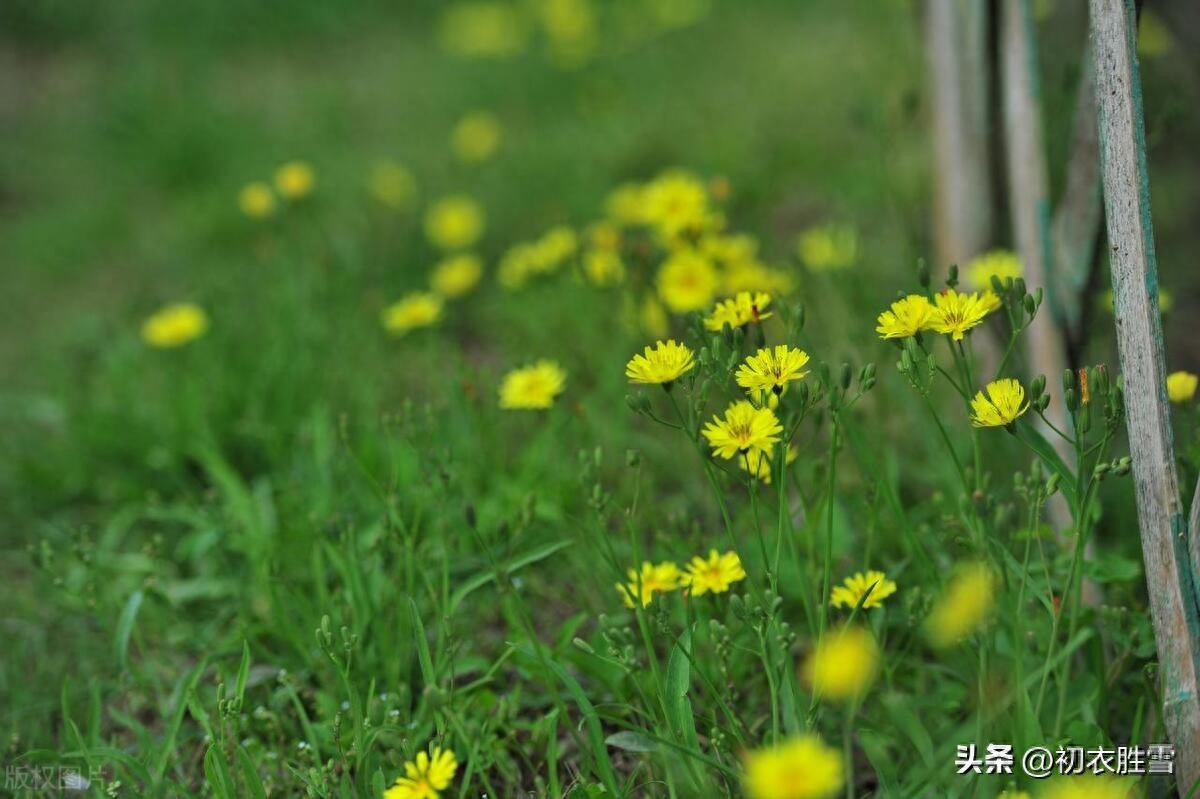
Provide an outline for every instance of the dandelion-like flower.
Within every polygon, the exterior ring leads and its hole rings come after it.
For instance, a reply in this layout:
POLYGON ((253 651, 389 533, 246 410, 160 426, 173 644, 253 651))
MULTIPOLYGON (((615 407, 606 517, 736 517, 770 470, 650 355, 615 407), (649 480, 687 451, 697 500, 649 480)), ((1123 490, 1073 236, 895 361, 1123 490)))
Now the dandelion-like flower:
POLYGON ((744 755, 744 781, 747 794, 751 799, 827 799, 840 792, 845 782, 844 763, 840 752, 826 744, 817 735, 803 734, 786 740, 777 746, 750 752, 744 755))
POLYGON ((425 216, 425 232, 431 243, 440 249, 447 251, 461 250, 473 246, 478 240, 484 231, 484 212, 476 201, 466 195, 454 195, 437 200, 428 210, 425 216))
POLYGON ((409 207, 415 198, 417 191, 416 181, 411 172, 401 164, 388 160, 377 162, 370 170, 367 181, 368 191, 377 201, 393 209, 399 210, 409 207))
POLYGON ((1177 404, 1183 404, 1191 401, 1195 396, 1200 378, 1195 374, 1184 371, 1178 371, 1168 375, 1166 382, 1168 396, 1170 401, 1177 404))
POLYGON ((642 354, 633 356, 626 366, 625 373, 630 382, 641 384, 660 384, 669 385, 695 367, 694 354, 690 348, 671 339, 666 341, 657 341, 653 348, 647 346, 642 354))
POLYGON ((800 349, 784 345, 778 345, 774 347, 762 348, 747 357, 736 373, 736 383, 753 395, 772 393, 777 395, 782 394, 788 383, 802 379, 810 372, 805 368, 810 359, 807 353, 800 349))
POLYGON ((440 747, 434 747, 431 753, 418 752, 415 759, 405 763, 405 776, 397 779, 383 794, 384 799, 439 799, 441 792, 448 788, 457 771, 458 765, 454 752, 440 747))
POLYGON ((694 175, 678 170, 672 170, 663 174, 645 186, 640 195, 640 208, 644 221, 651 225, 665 241, 672 240, 684 233, 702 230, 711 221, 706 187, 702 181, 694 175))
POLYGON ((481 163, 491 158, 499 148, 502 135, 502 129, 499 120, 490 112, 476 112, 463 117, 454 127, 451 137, 451 146, 458 159, 466 163, 481 163))
POLYGON ((682 584, 683 576, 675 563, 667 561, 656 564, 646 561, 642 565, 640 570, 629 569, 627 573, 628 582, 616 585, 627 607, 635 607, 635 599, 644 607, 648 606, 656 594, 669 592, 678 589, 682 584))
POLYGON ((564 391, 566 386, 566 373, 555 361, 541 360, 530 366, 516 369, 505 375, 500 388, 500 407, 506 409, 531 410, 545 409, 552 406, 556 397, 564 391))
POLYGON ((435 294, 424 292, 415 292, 404 296, 400 300, 384 309, 381 316, 382 325, 390 333, 401 336, 415 329, 431 326, 440 320, 443 308, 443 299, 435 294))
POLYGON ((1029 405, 1025 398, 1025 392, 1018 380, 1010 378, 989 382, 983 391, 978 392, 971 402, 972 414, 971 423, 977 427, 996 427, 1010 425, 1028 409, 1029 405))
POLYGON ((311 165, 304 161, 291 161, 280 166, 275 172, 274 181, 276 188, 281 196, 290 200, 302 199, 312 194, 316 183, 315 173, 311 165))
POLYGON ((925 634, 931 645, 937 648, 944 648, 954 644, 983 625, 993 605, 996 591, 996 577, 989 567, 980 562, 962 567, 951 580, 943 594, 936 602, 924 626, 925 634))
POLYGON ((798 237, 797 248, 801 259, 811 270, 820 272, 840 270, 850 267, 856 261, 858 250, 858 238, 854 229, 846 225, 831 224, 806 230, 798 237))
POLYGON ((895 582, 887 579, 885 572, 871 570, 864 573, 860 572, 848 577, 842 585, 836 586, 831 590, 830 606, 852 608, 858 607, 861 600, 863 610, 879 607, 883 604, 883 600, 895 593, 897 589, 895 582))
POLYGON ((674 313, 685 313, 704 309, 710 306, 719 285, 719 276, 711 261, 691 249, 682 249, 671 255, 661 267, 657 280, 658 292, 665 305, 674 313))
POLYGON ((861 626, 850 626, 827 633, 818 643, 802 667, 802 676, 813 692, 818 698, 836 701, 855 699, 864 695, 874 681, 879 665, 879 649, 871 633, 861 626))
POLYGON ((643 185, 635 183, 627 183, 618 186, 609 192, 605 201, 605 208, 607 216, 616 224, 627 226, 641 225, 645 220, 646 215, 643 211, 645 190, 643 185))
POLYGON ((685 580, 692 595, 699 596, 708 593, 726 593, 733 583, 743 580, 746 575, 738 554, 732 550, 721 554, 713 548, 706 557, 694 556, 687 566, 687 575, 685 580))
POLYGON ((208 330, 208 317, 202 308, 192 303, 178 303, 164 307, 145 320, 141 328, 142 339, 150 346, 165 349, 180 347, 202 336, 208 330))
POLYGON ((1021 277, 1023 273, 1023 265, 1021 259, 1016 253, 1006 250, 993 250, 977 257, 970 262, 964 270, 965 278, 970 285, 979 290, 985 290, 991 288, 991 277, 996 277, 1002 281, 1011 278, 1021 277))
POLYGON ((758 323, 774 314, 765 311, 771 300, 769 294, 761 292, 752 293, 744 291, 737 293, 735 297, 717 303, 711 315, 704 319, 704 325, 708 330, 719 331, 727 324, 732 328, 738 328, 751 323, 758 323))
POLYGON ((430 275, 430 286, 434 292, 446 299, 455 299, 464 296, 472 291, 481 279, 484 265, 478 256, 464 253, 448 257, 437 264, 430 275))
POLYGON ((769 452, 771 447, 778 442, 783 429, 774 412, 768 408, 755 406, 744 400, 729 405, 723 418, 714 416, 702 432, 717 456, 728 459, 743 455, 751 456, 757 452, 769 452))
POLYGON ((975 293, 960 293, 951 288, 936 294, 934 300, 935 306, 927 327, 937 332, 949 335, 956 341, 961 341, 967 332, 980 324, 989 313, 999 307, 999 300, 993 292, 975 293))
POLYGON ((252 218, 264 218, 273 214, 276 208, 276 199, 269 185, 264 182, 258 181, 247 184, 241 189, 238 196, 238 206, 244 214, 252 218))
POLYGON ((928 327, 935 308, 925 296, 913 294, 892 303, 889 310, 882 312, 877 319, 877 331, 882 339, 904 338, 913 336, 928 327))

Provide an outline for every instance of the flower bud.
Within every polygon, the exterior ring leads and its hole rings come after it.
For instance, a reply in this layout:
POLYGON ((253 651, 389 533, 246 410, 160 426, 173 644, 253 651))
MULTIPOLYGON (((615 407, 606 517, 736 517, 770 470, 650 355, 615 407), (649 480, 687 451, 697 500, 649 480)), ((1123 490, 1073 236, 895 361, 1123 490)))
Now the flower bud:
POLYGON ((928 289, 931 284, 931 271, 926 261, 923 258, 918 260, 918 279, 919 283, 923 288, 928 289))
POLYGON ((951 264, 949 267, 946 283, 949 287, 953 288, 958 285, 959 271, 957 264, 951 264))
POLYGON ((843 390, 849 389, 852 379, 852 366, 847 362, 842 365, 842 367, 839 382, 843 390))

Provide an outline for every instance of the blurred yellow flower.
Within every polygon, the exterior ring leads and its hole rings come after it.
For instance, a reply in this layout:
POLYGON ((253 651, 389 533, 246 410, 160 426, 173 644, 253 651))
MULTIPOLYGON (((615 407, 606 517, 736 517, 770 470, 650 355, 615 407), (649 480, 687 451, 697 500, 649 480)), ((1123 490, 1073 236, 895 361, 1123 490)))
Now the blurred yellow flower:
POLYGON ((397 210, 409 207, 415 199, 417 190, 416 182, 411 172, 401 164, 385 159, 372 166, 368 178, 368 188, 372 196, 382 204, 397 210))
POLYGON ((1166 383, 1168 396, 1171 402, 1179 404, 1190 402, 1195 396, 1200 378, 1195 374, 1184 371, 1177 371, 1167 376, 1166 383))
POLYGON ((755 261, 741 261, 726 266, 723 275, 722 291, 726 294, 735 294, 742 291, 765 292, 776 295, 785 295, 790 293, 795 286, 792 276, 778 269, 773 269, 755 261))
POLYGON ((141 330, 142 339, 150 346, 163 349, 179 347, 201 337, 208 330, 208 318, 203 309, 192 303, 178 303, 163 307, 144 321, 141 330))
POLYGON ((759 244, 756 238, 747 234, 723 234, 719 235, 706 236, 699 244, 701 252, 708 257, 726 267, 755 262, 758 254, 759 244))
POLYGON ((311 195, 315 187, 315 172, 309 163, 297 160, 288 162, 280 166, 275 172, 274 181, 277 190, 282 197, 293 200, 302 199, 311 195))
POLYGON ((396 780, 393 785, 384 791, 383 799, 439 799, 440 793, 448 788, 457 771, 458 765, 454 752, 434 746, 430 755, 424 751, 418 752, 415 759, 405 763, 405 776, 396 780))
POLYGON ((643 331, 650 337, 658 339, 668 334, 669 328, 669 322, 666 311, 653 295, 647 294, 643 300, 638 310, 638 323, 643 331))
POLYGON ((415 292, 404 296, 400 300, 384 309, 381 315, 382 324, 389 333, 402 336, 415 329, 431 326, 439 321, 442 315, 443 301, 438 295, 424 292, 415 292))
POLYGON ((733 583, 743 580, 747 576, 738 555, 735 551, 720 553, 713 548, 706 557, 694 556, 688 565, 685 581, 691 595, 700 596, 706 593, 726 593, 733 583))
POLYGON ((862 601, 862 609, 869 609, 882 606, 883 600, 895 593, 897 589, 896 583, 888 579, 883 571, 871 570, 864 573, 860 572, 846 578, 843 584, 832 588, 830 604, 834 607, 857 608, 862 601))
POLYGON ((627 364, 625 374, 631 383, 642 384, 662 384, 669 385, 695 367, 694 353, 685 345, 677 343, 673 340, 657 341, 654 347, 646 346, 642 355, 635 354, 627 364))
POLYGON ((810 270, 820 272, 846 269, 856 262, 858 251, 858 239, 855 230, 847 225, 830 224, 809 229, 800 234, 797 240, 797 247, 800 258, 810 270))
POLYGON ((527 46, 528 33, 527 24, 516 4, 494 0, 480 0, 475 2, 460 2, 449 6, 440 19, 438 33, 439 43, 448 53, 469 58, 505 58, 520 54, 527 46))
POLYGON ((670 241, 685 233, 697 233, 703 231, 711 221, 707 192, 704 183, 697 177, 681 170, 672 170, 664 173, 644 187, 641 193, 641 209, 644 221, 656 230, 664 241, 670 241))
POLYGON ((1128 799, 1139 795, 1135 790, 1136 783, 1131 778, 1121 778, 1106 774, 1085 773, 1077 775, 1059 776, 1051 779, 1037 792, 1037 799, 1128 799))
POLYGON ((530 366, 515 369, 506 374, 501 384, 499 406, 504 409, 536 410, 549 408, 553 405, 555 398, 566 389, 566 373, 556 362, 548 360, 541 360, 530 366))
POLYGON ((641 184, 627 183, 619 186, 610 191, 605 201, 606 214, 614 222, 620 225, 629 226, 644 224, 646 216, 643 209, 645 190, 641 184))
POLYGON ((996 590, 996 576, 986 564, 972 563, 959 569, 935 604, 924 625, 925 634, 932 647, 941 648, 951 646, 981 627, 986 620, 994 602, 996 590))
POLYGON ((758 323, 774 314, 765 311, 772 298, 764 292, 740 292, 734 297, 717 303, 711 314, 703 320, 707 330, 720 331, 727 324, 732 328, 738 328, 751 323, 758 323))
POLYGON ((472 291, 481 279, 483 272, 483 261, 474 254, 463 253, 446 257, 434 267, 430 277, 430 285, 433 291, 445 299, 455 299, 464 296, 472 291))
POLYGON ((874 681, 879 665, 880 657, 878 647, 872 634, 861 626, 850 626, 828 632, 817 644, 801 668, 803 678, 817 698, 838 701, 857 699, 864 695, 874 681))
POLYGON ((744 759, 746 793, 749 799, 829 799, 840 792, 845 782, 844 761, 839 751, 827 745, 816 735, 804 734, 784 740, 780 745, 746 753, 744 759))
POLYGON ((984 391, 979 391, 971 401, 972 415, 971 421, 974 427, 996 427, 1010 425, 1028 409, 1029 405, 1025 400, 1025 392, 1018 380, 1009 378, 990 382, 985 388, 986 396, 984 391))
POLYGON ((715 415, 702 431, 716 456, 726 459, 752 454, 756 451, 768 453, 779 440, 779 434, 784 431, 772 409, 755 407, 750 401, 736 401, 728 407, 723 418, 715 415))
POLYGON ((586 230, 586 239, 589 246, 595 250, 619 253, 622 241, 621 229, 614 222, 603 221, 591 223, 586 230))
POLYGON ((927 328, 934 311, 934 307, 925 296, 913 294, 893 302, 889 310, 882 312, 877 319, 877 331, 883 339, 901 338, 910 337, 927 328))
POLYGON ((948 288, 935 295, 933 312, 929 318, 928 328, 950 336, 956 341, 961 341, 967 332, 980 324, 988 314, 999 307, 998 299, 994 293, 987 291, 982 294, 976 293, 960 293, 952 288, 948 288))
POLYGON ((737 384, 753 396, 771 393, 777 395, 782 394, 788 383, 802 379, 810 372, 804 368, 810 359, 805 351, 785 345, 777 345, 773 347, 760 348, 756 353, 749 355, 739 367, 736 376, 737 384))
POLYGON ((1023 265, 1021 259, 1016 253, 1006 250, 994 250, 975 257, 966 267, 964 276, 969 285, 977 290, 986 290, 991 288, 991 278, 994 276, 1003 281, 1010 278, 1017 278, 1023 276, 1023 265))
POLYGON ((1139 55, 1144 58, 1155 58, 1167 54, 1172 50, 1174 42, 1170 30, 1159 15, 1151 9, 1143 9, 1139 16, 1137 31, 1137 47, 1139 55))
POLYGON ((656 565, 646 560, 642 565, 640 571, 631 569, 627 573, 628 583, 617 583, 617 588, 626 606, 632 608, 636 606, 635 599, 643 607, 648 606, 656 593, 664 593, 678 589, 681 585, 682 575, 676 564, 672 562, 663 562, 656 565))
POLYGON ((620 255, 615 251, 603 249, 592 249, 585 252, 582 259, 583 272, 587 280, 592 284, 598 287, 610 287, 622 283, 625 276, 625 267, 620 255))
POLYGON ((534 244, 534 255, 535 271, 542 272, 551 272, 555 270, 565 261, 575 255, 578 250, 578 236, 572 228, 564 225, 560 225, 552 228, 545 232, 534 244))
POLYGON ((276 199, 269 185, 264 182, 258 181, 248 184, 241 189, 238 196, 238 206, 244 214, 253 218, 264 218, 274 213, 276 206, 276 199))
POLYGON ((576 67, 588 61, 594 53, 596 43, 595 16, 589 0, 539 0, 538 7, 541 22, 547 38, 551 56, 556 64, 563 67, 576 67))
POLYGON ((450 251, 469 248, 478 241, 484 230, 484 211, 476 201, 466 195, 454 195, 440 199, 430 206, 425 215, 425 232, 431 243, 443 250, 450 251))
POLYGON ((658 293, 665 305, 675 314, 706 309, 711 305, 719 285, 718 273, 710 261, 692 250, 683 249, 672 254, 661 267, 657 280, 658 293))
POLYGON ((454 127, 451 137, 452 149, 459 160, 468 163, 479 163, 490 159, 499 148, 502 136, 502 130, 499 120, 490 112, 476 112, 463 117, 454 127))

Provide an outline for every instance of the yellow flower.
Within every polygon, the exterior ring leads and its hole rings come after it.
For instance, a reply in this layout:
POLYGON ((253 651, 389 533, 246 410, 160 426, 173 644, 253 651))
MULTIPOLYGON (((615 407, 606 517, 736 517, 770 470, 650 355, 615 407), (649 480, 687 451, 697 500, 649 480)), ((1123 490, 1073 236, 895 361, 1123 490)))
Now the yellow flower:
POLYGON ((627 607, 635 607, 635 599, 644 607, 650 604, 656 593, 663 593, 675 590, 681 586, 682 575, 674 562, 663 562, 656 565, 647 561, 642 564, 640 572, 632 569, 627 572, 628 583, 617 583, 617 588, 627 607))
POLYGON ((861 626, 849 626, 827 633, 819 642, 806 660, 802 669, 802 677, 818 698, 836 701, 855 699, 864 695, 874 681, 878 669, 880 657, 878 647, 871 633, 861 626))
POLYGON ((704 325, 708 330, 719 331, 727 324, 733 329, 752 323, 758 323, 774 314, 763 311, 771 301, 770 295, 762 293, 739 292, 735 297, 717 303, 711 315, 704 319, 704 325))
POLYGON ((436 294, 421 292, 415 292, 404 296, 400 300, 384 309, 381 318, 384 328, 390 333, 402 336, 412 330, 433 325, 440 320, 443 308, 443 299, 436 294))
POLYGON ((672 240, 685 233, 696 233, 706 228, 711 220, 706 187, 700 179, 689 173, 677 169, 663 174, 645 186, 640 197, 643 220, 652 227, 664 241, 672 240))
POLYGON ((528 37, 527 26, 515 4, 493 0, 483 0, 476 2, 463 2, 450 5, 441 17, 439 24, 439 42, 446 51, 459 56, 471 58, 505 58, 514 56, 525 50, 528 37))
POLYGON ((148 345, 158 348, 175 348, 188 343, 202 336, 208 328, 208 317, 199 306, 189 303, 179 303, 166 306, 145 320, 141 329, 141 336, 148 345))
POLYGON ((808 354, 802 350, 784 345, 777 345, 772 348, 761 348, 754 354, 748 356, 735 375, 738 385, 750 392, 752 396, 770 393, 780 396, 788 383, 803 378, 810 372, 804 368, 810 360, 808 354))
POLYGON ((1047 782, 1037 795, 1038 799, 1128 799, 1134 795, 1134 783, 1130 780, 1107 775, 1099 775, 1086 773, 1081 775, 1059 776, 1047 782))
POLYGON ((976 293, 960 293, 950 288, 936 294, 934 299, 935 307, 929 319, 928 327, 936 332, 950 335, 956 341, 961 341, 967 332, 981 323, 988 314, 999 306, 998 299, 992 292, 976 293))
POLYGON ((630 226, 643 224, 645 220, 645 214, 643 208, 644 188, 641 184, 627 183, 619 186, 610 191, 605 200, 605 210, 608 217, 614 222, 620 225, 630 226))
POLYGON ((500 407, 506 409, 517 409, 532 410, 551 408, 556 397, 566 389, 566 373, 557 363, 547 360, 540 360, 533 365, 513 370, 504 376, 500 389, 500 407))
POLYGON ((427 210, 425 217, 425 232, 430 241, 440 249, 449 251, 469 248, 479 240, 484 228, 484 216, 482 208, 470 197, 463 195, 455 195, 440 199, 427 210))
POLYGON ((901 338, 910 337, 927 328, 934 311, 934 307, 925 296, 913 294, 893 302, 889 310, 882 312, 877 319, 877 331, 883 339, 901 338))
POLYGON ((827 745, 816 735, 804 734, 786 740, 778 746, 747 753, 744 758, 746 792, 750 799, 827 799, 834 796, 842 789, 845 779, 843 758, 837 750, 827 745))
POLYGON ((584 274, 589 282, 598 287, 605 287, 617 285, 624 281, 625 273, 625 268, 620 256, 616 251, 605 249, 591 249, 584 253, 582 262, 584 274))
POLYGON ((951 580, 945 591, 935 604, 924 625, 926 637, 935 648, 944 648, 950 646, 980 628, 985 621, 993 604, 996 590, 996 578, 989 567, 981 563, 974 563, 961 568, 951 580))
POLYGON ((711 262, 694 251, 685 249, 673 253, 662 266, 658 275, 657 284, 659 295, 669 310, 675 313, 684 313, 705 309, 711 305, 719 284, 719 277, 711 262))
POLYGON ((858 242, 857 235, 853 228, 845 225, 835 225, 831 224, 806 230, 798 237, 797 246, 801 260, 813 271, 824 272, 844 269, 854 264, 858 251, 858 242))
POLYGON ((723 419, 715 415, 702 432, 717 456, 727 459, 740 455, 750 455, 755 451, 768 452, 773 445, 778 442, 783 429, 773 411, 768 408, 759 408, 745 400, 732 403, 726 411, 723 419))
POLYGON ((883 600, 895 593, 897 589, 895 582, 887 579, 884 572, 872 570, 865 573, 857 573, 847 578, 843 584, 832 588, 830 606, 852 608, 858 607, 861 600, 863 610, 882 606, 883 600))
POLYGON ((695 367, 694 353, 687 346, 677 343, 673 340, 657 341, 654 347, 645 347, 644 354, 639 355, 635 354, 627 364, 625 373, 630 382, 642 384, 662 384, 669 385, 695 367))
POLYGON ((279 194, 285 198, 293 200, 304 198, 312 194, 315 186, 315 173, 310 164, 304 161, 291 161, 280 166, 275 172, 274 181, 279 194))
POLYGON ((971 401, 972 413, 972 424, 976 427, 994 427, 1010 425, 1028 409, 1029 405, 1025 398, 1025 392, 1018 380, 1009 378, 990 382, 985 388, 987 395, 982 391, 978 392, 971 401))
POLYGON ((722 554, 713 548, 706 559, 697 555, 688 563, 686 582, 692 595, 699 596, 708 593, 723 593, 728 591, 731 585, 744 579, 746 574, 739 557, 733 550, 722 554))
POLYGON ((454 299, 464 296, 473 290, 481 278, 483 270, 482 260, 476 255, 464 253, 445 258, 434 267, 430 277, 430 285, 434 292, 446 299, 454 299))
MULTIPOLYGON (((747 454, 744 458, 738 460, 738 464, 742 470, 747 472, 767 485, 772 483, 772 465, 774 461, 774 455, 769 452, 759 450, 747 454)), ((785 466, 794 462, 798 456, 798 450, 794 447, 789 445, 785 454, 785 466)), ((773 394, 771 399, 775 399, 773 394)))
POLYGON ((487 112, 476 112, 463 117, 454 127, 451 137, 452 149, 459 160, 468 163, 479 163, 490 159, 497 151, 501 142, 502 130, 499 120, 492 114, 487 112))
POLYGON ((994 275, 1003 282, 1007 279, 1021 277, 1023 273, 1023 264, 1020 258, 1016 253, 1006 250, 993 250, 978 256, 969 262, 964 272, 964 276, 969 285, 978 290, 985 290, 991 288, 991 279, 994 275))
POLYGON ((1168 396, 1171 402, 1181 404, 1189 402, 1194 398, 1200 378, 1195 374, 1184 371, 1178 371, 1168 375, 1166 382, 1168 396))
POLYGON ((555 271, 563 262, 575 255, 578 250, 578 236, 572 228, 564 225, 560 225, 552 228, 545 232, 533 245, 533 271, 546 273, 555 271))
POLYGON ((723 277, 722 291, 727 294, 735 294, 742 291, 765 292, 777 295, 785 295, 791 292, 794 286, 794 282, 791 276, 779 270, 770 268, 756 261, 743 261, 726 266, 723 277))
POLYGON ((269 185, 264 182, 258 181, 247 184, 241 190, 238 197, 238 206, 244 214, 253 218, 264 218, 274 213, 276 206, 276 201, 269 185))
POLYGON ((550 48, 550 54, 558 66, 566 68, 576 67, 586 62, 595 50, 595 18, 590 0, 540 0, 538 8, 550 48))
POLYGON ((405 763, 405 776, 397 779, 392 786, 386 789, 383 795, 384 799, 439 799, 441 792, 447 789, 456 773, 458 765, 453 751, 445 750, 440 747, 433 747, 431 755, 421 750, 414 760, 405 763))
POLYGON ((621 229, 614 223, 606 221, 599 221, 589 225, 586 231, 586 238, 589 245, 593 250, 619 252, 622 241, 621 229))
POLYGON ((385 160, 375 164, 369 173, 367 185, 372 196, 381 203, 394 209, 402 209, 410 206, 415 198, 417 189, 415 179, 409 170, 402 165, 392 161, 385 160))

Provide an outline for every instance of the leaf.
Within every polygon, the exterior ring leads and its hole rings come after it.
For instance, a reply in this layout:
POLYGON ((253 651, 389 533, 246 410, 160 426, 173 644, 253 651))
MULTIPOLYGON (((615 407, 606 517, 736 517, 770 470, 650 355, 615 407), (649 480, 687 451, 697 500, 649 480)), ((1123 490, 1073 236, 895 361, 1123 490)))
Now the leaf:
POLYGON ((134 623, 137 617, 144 596, 142 591, 138 590, 133 593, 127 601, 119 618, 116 634, 116 655, 119 671, 125 671, 127 667, 127 653, 134 623))
POLYGON ((609 736, 605 740, 606 745, 626 751, 642 753, 655 751, 658 747, 655 741, 635 731, 620 731, 609 736))
POLYGON ((409 596, 410 615, 412 626, 412 632, 417 650, 423 681, 426 686, 436 686, 436 679, 425 629, 415 600, 409 596))
MULTIPOLYGON (((503 576, 508 576, 520 569, 540 561, 573 544, 571 540, 563 540, 542 545, 512 559, 500 567, 503 576)), ((463 600, 473 592, 501 577, 493 571, 486 570, 465 581, 452 595, 449 606, 451 615, 455 611, 463 600)))
POLYGON ((666 682, 666 694, 664 701, 667 720, 674 734, 686 745, 699 749, 693 710, 687 695, 690 690, 690 662, 684 648, 690 650, 690 630, 686 630, 675 645, 668 660, 666 682))

